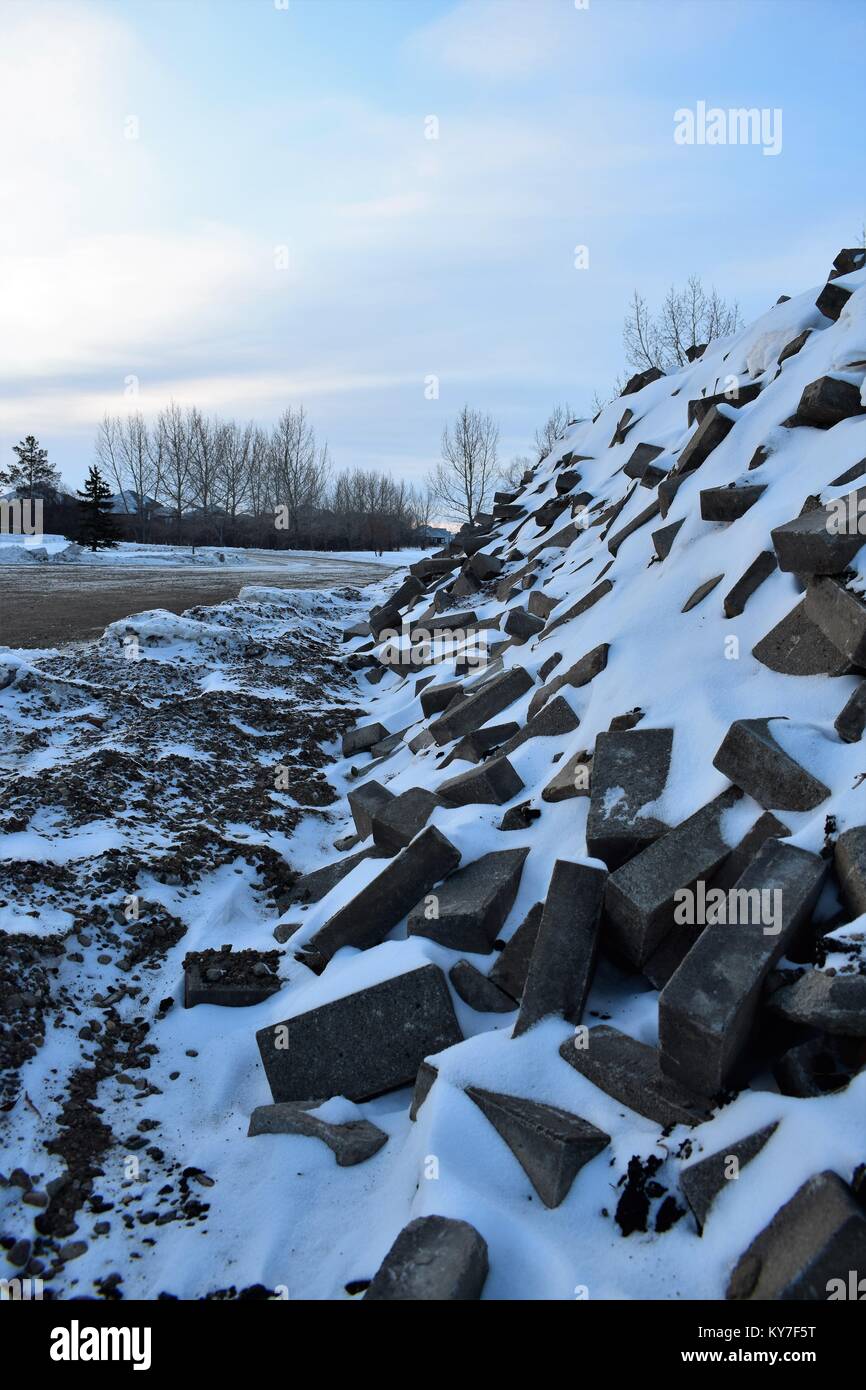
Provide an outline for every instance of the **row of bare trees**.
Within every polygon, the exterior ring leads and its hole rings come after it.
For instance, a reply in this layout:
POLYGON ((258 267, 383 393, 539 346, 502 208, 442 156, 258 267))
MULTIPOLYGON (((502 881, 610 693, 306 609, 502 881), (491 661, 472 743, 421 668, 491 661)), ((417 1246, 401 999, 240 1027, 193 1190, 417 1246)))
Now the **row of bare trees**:
POLYGON ((140 541, 172 538, 179 542, 254 544, 270 547, 391 548, 408 543, 417 529, 430 523, 432 500, 428 489, 419 490, 374 470, 356 469, 335 474, 326 443, 320 443, 303 406, 286 409, 269 431, 252 422, 241 423, 171 403, 151 423, 140 413, 104 417, 99 426, 94 451, 98 467, 123 499, 122 510, 129 531, 140 541))

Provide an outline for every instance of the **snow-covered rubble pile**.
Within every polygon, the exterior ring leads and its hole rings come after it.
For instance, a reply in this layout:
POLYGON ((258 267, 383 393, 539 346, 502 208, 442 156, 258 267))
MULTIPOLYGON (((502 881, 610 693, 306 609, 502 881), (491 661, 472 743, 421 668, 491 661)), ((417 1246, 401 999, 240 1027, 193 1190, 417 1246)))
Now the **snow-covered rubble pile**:
MULTIPOLYGON (((318 1297, 365 1289, 372 1298, 828 1297, 853 1266, 865 1270, 866 952, 860 917, 866 910, 866 683, 866 606, 861 599, 866 511, 866 252, 841 252, 825 287, 778 303, 741 334, 705 347, 677 374, 643 373, 592 421, 575 422, 562 444, 439 555, 414 565, 404 583, 350 632, 350 652, 367 660, 368 719, 343 739, 343 759, 328 776, 347 793, 346 835, 333 862, 315 867, 291 889, 275 935, 292 949, 303 976, 256 1008, 256 1035, 273 1104, 257 1111, 254 1133, 310 1134, 310 1102, 340 1094, 359 1107, 352 1119, 316 1130, 337 1152, 360 1122, 383 1128, 362 1151, 364 1187, 327 1174, 305 1201, 342 1209, 365 1234, 345 1235, 315 1280, 318 1297)), ((306 1140, 255 1138, 256 1148, 306 1140)), ((290 1168, 307 1149, 285 1148, 290 1168)))

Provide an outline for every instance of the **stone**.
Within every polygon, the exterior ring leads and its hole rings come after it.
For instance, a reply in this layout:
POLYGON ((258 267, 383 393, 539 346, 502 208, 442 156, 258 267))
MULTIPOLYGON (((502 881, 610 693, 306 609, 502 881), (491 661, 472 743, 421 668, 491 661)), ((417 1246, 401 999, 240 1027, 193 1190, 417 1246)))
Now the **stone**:
POLYGON ((851 273, 857 270, 862 269, 866 263, 866 249, 858 247, 855 248, 843 248, 837 255, 833 262, 833 268, 829 277, 829 281, 851 273))
POLYGON ((789 1021, 833 1035, 838 1034, 851 1037, 866 1037, 866 976, 855 973, 829 973, 814 968, 793 983, 777 990, 768 1001, 768 1008, 789 1021))
POLYGON ((866 1050, 862 1042, 825 1035, 820 1035, 792 1048, 783 1055, 773 1067, 773 1076, 782 1094, 803 1098, 816 1098, 844 1090, 850 1082, 866 1065, 866 1050))
POLYGON ((559 1047, 560 1056, 602 1091, 630 1109, 665 1128, 681 1124, 694 1127, 709 1118, 710 1108, 707 1099, 693 1094, 662 1073, 657 1050, 607 1025, 596 1025, 588 1030, 584 1045, 577 1047, 574 1039, 568 1039, 559 1047))
POLYGON ((354 1166, 371 1158, 387 1143, 388 1135, 366 1119, 337 1124, 324 1121, 313 1114, 303 1104, 291 1103, 257 1106, 251 1114, 248 1136, 257 1136, 263 1134, 289 1134, 307 1136, 321 1140, 333 1151, 338 1166, 354 1166))
POLYGON ((742 517, 755 504, 766 489, 764 484, 743 485, 705 489, 700 492, 700 513, 703 520, 713 522, 730 523, 742 517))
POLYGON ((513 1012, 517 1006, 516 1001, 498 987, 486 976, 467 960, 459 960, 449 971, 449 978, 457 994, 470 1007, 478 1012, 501 1013, 513 1012))
POLYGON ((472 1099, 507 1145, 523 1169, 544 1205, 551 1209, 559 1206, 568 1194, 578 1172, 610 1143, 610 1136, 579 1116, 549 1104, 468 1086, 465 1093, 472 1099))
POLYGON ((373 833, 372 819, 374 814, 382 810, 394 800, 394 795, 377 781, 370 779, 361 786, 350 791, 347 798, 357 833, 364 840, 373 833))
POLYGON ((836 507, 818 506, 773 529, 771 535, 781 571, 800 574, 836 574, 846 570, 866 541, 866 526, 861 504, 866 511, 866 491, 855 490, 836 502, 836 507), (864 524, 864 531, 859 530, 860 524, 864 524))
POLYGON ((439 746, 479 728, 501 713, 530 689, 533 684, 532 678, 521 666, 515 666, 497 676, 458 704, 457 708, 449 708, 430 725, 430 730, 439 746))
POLYGON ((390 631, 399 631, 401 620, 400 609, 391 604, 372 610, 369 617, 368 624, 372 637, 378 641, 382 633, 390 631))
POLYGON ((642 479, 648 465, 665 452, 663 447, 646 443, 642 443, 637 445, 624 466, 623 471, 626 476, 635 479, 642 479))
POLYGON ((854 917, 866 914, 866 826, 851 827, 840 835, 835 845, 835 870, 844 901, 854 917))
POLYGON ((488 1252, 486 1243, 477 1230, 466 1222, 438 1216, 426 1216, 411 1221, 399 1234, 364 1295, 364 1301, 469 1301, 479 1299, 488 1273, 488 1252))
POLYGON ((734 720, 713 760, 713 766, 766 809, 797 811, 813 810, 830 796, 830 790, 783 750, 772 735, 770 724, 776 721, 772 718, 734 720))
POLYGON ((563 696, 557 696, 505 741, 500 750, 504 754, 509 754, 529 740, 540 737, 548 738, 553 737, 560 738, 576 729, 579 725, 579 720, 563 696))
POLYGON ((473 610, 452 611, 426 614, 414 622, 409 630, 410 641, 415 642, 423 640, 425 635, 429 634, 432 640, 436 640, 433 634, 438 634, 441 641, 447 633, 462 633, 474 630, 478 624, 478 618, 473 610))
POLYGON ((650 505, 608 539, 608 550, 615 556, 625 540, 650 521, 660 514, 660 502, 656 498, 650 505))
POLYGON ((420 1063, 415 1081, 409 1112, 409 1119, 414 1122, 429 1093, 438 1076, 438 1069, 425 1059, 420 1063))
POLYGON ((648 385, 664 376, 664 372, 660 368, 652 367, 635 374, 629 379, 620 394, 622 396, 638 392, 648 385))
POLYGON ((342 757, 350 757, 357 753, 369 750, 388 735, 388 731, 380 722, 365 726, 359 726, 344 734, 342 740, 342 757))
POLYGON ((764 811, 739 843, 733 849, 728 857, 714 875, 711 881, 712 888, 720 888, 726 891, 734 886, 745 871, 753 862, 768 840, 773 839, 784 839, 790 836, 791 832, 789 827, 771 812, 764 811))
POLYGON ((808 583, 805 601, 805 615, 819 627, 826 638, 853 664, 859 667, 866 667, 866 605, 860 597, 833 577, 817 576, 808 583))
POLYGON ((407 746, 412 753, 418 753, 428 747, 435 745, 435 741, 427 728, 423 728, 407 742, 407 746))
POLYGON ((765 551, 760 553, 740 578, 727 593, 723 601, 724 614, 729 619, 741 615, 748 601, 760 586, 778 568, 775 554, 771 551, 765 551))
POLYGON ((425 557, 409 566, 410 574, 414 575, 424 584, 428 583, 430 579, 451 573, 460 563, 459 559, 455 557, 436 558, 432 557, 425 557))
POLYGON ((320 901, 329 892, 361 862, 368 857, 375 857, 375 849, 368 847, 322 867, 298 878, 288 892, 281 897, 279 904, 282 911, 294 903, 312 903, 320 901))
POLYGON ((229 946, 221 952, 190 953, 184 960, 184 1008, 188 1009, 203 1004, 225 1007, 250 1007, 262 1002, 279 990, 281 983, 276 973, 255 971, 252 962, 257 953, 241 951, 233 955, 229 946))
POLYGON ((606 667, 609 648, 609 644, 604 643, 594 648, 565 672, 557 676, 533 695, 528 707, 528 716, 531 720, 557 692, 566 685, 576 688, 581 688, 592 681, 606 667))
POLYGON ((697 429, 678 457, 676 471, 680 475, 690 472, 701 466, 715 449, 722 442, 733 427, 735 422, 724 410, 729 407, 729 402, 725 408, 715 405, 710 407, 697 429))
POLYGON ((760 394, 761 388, 757 381, 734 386, 731 391, 688 400, 687 422, 690 427, 696 420, 699 424, 714 406, 727 405, 738 408, 753 401, 760 394))
POLYGON ((852 665, 807 615, 805 598, 760 640, 752 650, 752 655, 769 669, 791 676, 827 675, 836 676, 848 673, 852 665))
POLYGON ((413 1083, 422 1060, 463 1040, 445 977, 438 967, 430 963, 257 1031, 256 1038, 274 1102, 322 1100, 339 1094, 355 1101, 363 1101, 413 1083))
POLYGON ((552 874, 521 1000, 521 1008, 512 1034, 517 1038, 545 1017, 556 1013, 575 1025, 580 1022, 593 974, 597 949, 606 872, 591 866, 557 859, 552 874))
POLYGON ((424 827, 435 809, 443 804, 436 794, 424 788, 414 787, 394 796, 371 816, 374 841, 380 847, 394 853, 407 846, 424 827))
POLYGON ((540 817, 541 813, 540 809, 532 806, 531 802, 527 800, 511 807, 507 810, 497 828, 502 832, 524 831, 529 829, 534 821, 540 817))
POLYGON ((693 888, 699 879, 708 880, 727 858, 731 848, 720 832, 723 815, 741 796, 736 788, 731 787, 611 874, 606 887, 604 942, 618 957, 640 970, 674 925, 675 895, 677 890, 693 888))
POLYGON ((855 481, 866 474, 866 459, 862 459, 830 482, 829 487, 834 488, 847 485, 849 483, 855 481))
POLYGON ((359 637, 368 637, 371 633, 370 623, 365 620, 361 620, 348 626, 343 631, 341 635, 341 641, 347 642, 359 637))
POLYGON ((621 733, 600 733, 596 739, 593 760, 592 790, 586 828, 587 851, 591 857, 601 859, 612 871, 663 835, 670 828, 655 816, 642 814, 644 808, 662 795, 669 775, 673 738, 673 729, 633 730, 621 733))
POLYGON ((542 593, 540 589, 535 588, 531 591, 528 603, 528 612, 534 616, 546 621, 552 610, 556 607, 560 600, 542 593))
POLYGON ((851 382, 830 376, 823 376, 805 387, 796 411, 797 418, 803 423, 828 428, 847 418, 865 413, 860 398, 860 387, 851 382))
POLYGON ((488 979, 497 987, 512 997, 515 1001, 519 1001, 522 995, 543 912, 543 904, 539 902, 533 905, 522 922, 505 945, 488 974, 488 979))
POLYGON ((567 470, 560 473, 555 480, 555 490, 557 494, 564 495, 572 491, 581 482, 581 474, 576 470, 567 470))
POLYGON ((623 733, 633 729, 643 720, 646 712, 638 706, 633 709, 612 718, 607 733, 623 733))
POLYGON ((687 479, 687 475, 680 475, 671 473, 659 482, 657 491, 660 507, 660 514, 662 518, 666 518, 680 488, 687 479))
POLYGON ((666 559, 671 549, 675 539, 684 522, 684 518, 652 532, 651 538, 657 555, 660 560, 666 559))
POLYGON ((514 902, 529 849, 520 848, 485 854, 453 875, 435 895, 435 905, 421 899, 408 915, 408 934, 429 938, 450 949, 481 954, 490 952, 514 902))
POLYGON ((390 606, 401 609, 419 598, 424 591, 424 586, 418 577, 410 573, 390 598, 390 606))
POLYGON ((849 1296, 850 1272, 866 1270, 866 1216, 849 1188, 834 1171, 826 1171, 809 1178, 779 1210, 735 1264, 725 1296, 730 1300, 771 1301, 827 1301, 835 1287, 849 1296))
POLYGON ((783 841, 768 840, 727 896, 725 920, 709 923, 659 996, 659 1061, 664 1072, 689 1089, 708 1096, 718 1095, 731 1079, 750 1042, 766 976, 808 922, 824 880, 827 865, 819 856, 783 841))
POLYGON ((556 628, 579 617, 613 589, 613 580, 604 580, 597 584, 581 599, 564 613, 558 616, 546 626, 544 633, 545 640, 556 628))
POLYGON ((852 292, 845 287, 828 282, 823 288, 816 302, 816 307, 828 318, 837 321, 852 292))
POLYGON ((834 727, 839 736, 843 741, 851 743, 860 741, 866 726, 866 681, 862 681, 854 691, 835 720, 834 727))
POLYGON ((553 803, 579 796, 586 796, 590 794, 592 762, 592 754, 585 749, 581 749, 564 762, 555 775, 542 791, 542 800, 553 803))
POLYGON ((620 418, 610 442, 609 448, 623 443, 630 430, 637 422, 634 412, 630 409, 627 409, 620 418))
POLYGON ((478 764, 487 754, 496 749, 520 731, 520 726, 515 722, 511 722, 485 727, 467 735, 456 744, 453 750, 440 766, 444 768, 454 761, 463 760, 478 764))
POLYGON ((724 574, 720 574, 703 582, 696 588, 683 605, 681 612, 686 613, 690 611, 701 603, 718 585, 724 579, 724 574))
POLYGON ((703 1234, 703 1228, 712 1205, 729 1181, 739 1180, 740 1171, 761 1152, 778 1127, 776 1122, 757 1131, 717 1152, 682 1169, 679 1175, 679 1185, 695 1218, 699 1234, 703 1234), (732 1159, 736 1160, 735 1166, 730 1163, 732 1159))
POLYGON ((425 716, 429 717, 445 710, 456 696, 463 696, 463 685, 461 681, 454 680, 429 686, 422 691, 420 698, 421 706, 425 716))
POLYGON ((503 568, 503 560, 499 557, 480 550, 472 555, 468 563, 471 571, 475 578, 482 582, 499 575, 503 568))
POLYGON ((812 330, 806 329, 792 339, 783 349, 779 355, 777 364, 781 367, 783 362, 796 355, 801 351, 811 333, 812 330))
POLYGON ((363 950, 382 942, 419 900, 431 891, 437 883, 458 867, 461 854, 436 827, 427 827, 345 906, 339 909, 314 935, 304 948, 316 965, 329 960, 342 947, 348 944, 363 950))
POLYGON ((504 804, 524 789, 524 784, 506 756, 497 756, 484 762, 477 767, 446 780, 439 785, 437 792, 442 801, 449 805, 458 806, 474 804, 504 804))
POLYGON ((526 609, 520 607, 516 607, 508 611, 504 626, 504 632, 513 638, 517 643, 522 644, 543 630, 545 624, 544 619, 535 616, 526 609))

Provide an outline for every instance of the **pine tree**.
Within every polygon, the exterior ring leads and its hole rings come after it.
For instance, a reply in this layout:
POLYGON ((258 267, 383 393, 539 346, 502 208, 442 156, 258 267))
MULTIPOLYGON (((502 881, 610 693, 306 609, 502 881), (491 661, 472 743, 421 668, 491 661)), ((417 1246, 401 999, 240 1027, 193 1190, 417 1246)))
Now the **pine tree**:
POLYGON ((78 490, 79 526, 79 540, 93 551, 114 547, 117 543, 117 529, 110 502, 111 490, 96 466, 91 465, 83 490, 78 490))
POLYGON ((40 496, 53 496, 58 493, 61 481, 58 471, 48 460, 47 450, 41 447, 33 435, 27 437, 12 449, 18 460, 4 470, 0 470, 0 487, 14 489, 20 496, 32 500, 40 496))

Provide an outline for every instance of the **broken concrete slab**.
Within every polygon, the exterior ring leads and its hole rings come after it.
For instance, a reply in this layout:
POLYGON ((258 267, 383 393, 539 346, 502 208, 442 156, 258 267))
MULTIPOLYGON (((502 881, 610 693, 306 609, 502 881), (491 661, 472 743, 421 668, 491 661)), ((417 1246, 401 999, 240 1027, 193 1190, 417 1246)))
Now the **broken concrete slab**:
POLYGON ((363 1119, 344 1123, 329 1123, 312 1114, 305 1105, 296 1103, 281 1103, 258 1106, 252 1111, 247 1136, 257 1136, 263 1134, 289 1134, 306 1136, 319 1139, 332 1149, 338 1166, 354 1166, 371 1158, 387 1143, 388 1135, 369 1121, 363 1119))
POLYGON ((808 972, 793 983, 777 990, 768 1001, 769 1008, 789 1021, 829 1033, 853 1037, 866 1037, 866 976, 855 973, 832 973, 816 969, 808 972))
POLYGON ((855 690, 846 703, 834 723, 834 727, 840 738, 847 743, 859 742, 866 728, 866 681, 862 681, 855 690))
POLYGON ((660 502, 656 498, 652 503, 608 539, 608 548, 611 554, 616 555, 624 542, 633 534, 660 514, 660 502))
POLYGON ((861 668, 866 666, 866 605, 860 596, 831 576, 815 576, 808 584, 805 601, 805 615, 820 628, 826 638, 853 664, 861 668))
POLYGON ((468 1086, 466 1092, 503 1139, 523 1169, 545 1206, 551 1209, 559 1206, 568 1194, 578 1172, 610 1143, 610 1136, 576 1114, 545 1103, 468 1086))
POLYGON ((534 616, 546 621, 552 611, 561 600, 547 595, 535 587, 530 593, 528 604, 528 610, 534 616))
POLYGON ((757 398, 761 390, 761 385, 757 381, 744 384, 735 384, 730 391, 692 399, 688 401, 687 422, 690 427, 696 420, 699 424, 714 406, 723 405, 739 408, 757 398))
POLYGON ((841 834, 836 842, 834 858, 835 870, 844 901, 854 917, 866 913, 866 825, 848 829, 841 834))
POLYGON ((556 693, 566 685, 580 689, 591 681, 606 668, 610 644, 604 643, 594 648, 565 672, 555 677, 533 695, 528 707, 528 716, 531 720, 556 693))
POLYGON ((641 442, 633 451, 623 469, 625 475, 634 479, 641 479, 649 465, 665 451, 663 447, 641 442))
POLYGON ((568 1039, 559 1047, 560 1056, 601 1090, 635 1112, 665 1128, 681 1124, 694 1127, 709 1118, 710 1106, 706 1099, 693 1094, 662 1073, 657 1050, 607 1025, 598 1025, 589 1029, 584 1038, 568 1039))
POLYGON ((866 1216, 846 1183, 833 1171, 825 1171, 811 1178, 785 1203, 737 1261, 728 1284, 726 1297, 730 1300, 826 1301, 829 1297, 849 1297, 851 1270, 855 1271, 855 1285, 866 1264, 866 1216))
POLYGON ((580 721, 567 702, 562 696, 557 696, 548 703, 521 728, 511 735, 502 746, 501 753, 508 755, 531 739, 556 737, 560 738, 576 729, 580 721))
POLYGON ((582 598, 563 613, 547 624, 542 641, 546 639, 558 627, 579 617, 613 589, 613 580, 604 580, 597 584, 582 598))
POLYGON ((183 959, 184 981, 184 1009, 204 1004, 235 1008, 253 1006, 266 1000, 281 987, 278 971, 279 951, 263 952, 252 950, 233 951, 230 944, 218 950, 212 949, 188 953, 183 959))
POLYGON ((695 1218, 699 1234, 702 1234, 711 1207, 728 1182, 738 1180, 740 1171, 761 1152, 778 1127, 777 1121, 711 1155, 691 1164, 680 1172, 679 1185, 695 1218))
POLYGON ((470 1301, 479 1299, 488 1273, 488 1255, 487 1244, 477 1230, 466 1222, 438 1216, 425 1216, 412 1221, 400 1232, 363 1297, 365 1301, 470 1301))
POLYGON ((684 518, 652 532, 651 537, 657 555, 660 560, 666 559, 671 549, 675 539, 684 522, 684 518))
POLYGON ((636 393, 648 385, 666 375, 662 370, 656 367, 651 367, 635 374, 629 379, 621 392, 620 396, 636 393))
POLYGON ((364 726, 358 726, 344 734, 342 740, 342 754, 344 758, 369 750, 388 735, 388 731, 380 722, 364 726))
POLYGON ((279 900, 278 904, 282 912, 289 906, 296 903, 317 903, 351 872, 357 864, 370 857, 379 857, 375 847, 368 847, 354 854, 346 856, 298 878, 289 890, 279 900))
POLYGON ((787 360, 796 355, 800 352, 811 334, 811 329, 806 329, 789 341, 779 354, 778 361, 779 368, 787 360))
POLYGON ((579 796, 586 796, 590 794, 592 763, 592 753, 585 749, 580 749, 562 764, 554 776, 542 791, 542 800, 553 803, 579 796))
POLYGON ((423 1059, 463 1040, 445 977, 438 967, 430 963, 257 1031, 256 1038, 274 1102, 303 1101, 342 1095, 358 1102, 413 1083, 423 1059))
POLYGON ((425 1060, 420 1063, 415 1081, 409 1112, 409 1119, 414 1122, 429 1093, 438 1076, 438 1070, 430 1061, 425 1060))
POLYGON ((672 753, 673 729, 635 729, 620 733, 600 733, 596 739, 592 767, 592 790, 586 828, 587 850, 591 857, 601 859, 612 871, 667 832, 670 827, 655 816, 642 814, 644 808, 662 795, 668 778, 672 753))
POLYGON ((700 513, 703 520, 713 522, 730 523, 745 515, 758 500, 766 489, 766 484, 740 485, 705 489, 700 492, 700 513))
POLYGON ((441 746, 456 738, 476 730, 504 711, 532 687, 533 680, 523 667, 515 666, 495 677, 458 704, 456 708, 451 707, 429 726, 437 743, 441 746))
POLYGON ((508 740, 520 731, 520 726, 514 721, 485 727, 467 735, 456 744, 453 750, 440 765, 444 768, 454 761, 463 760, 478 764, 490 752, 500 747, 508 740))
POLYGON ((606 888, 604 940, 614 953, 636 968, 641 969, 674 925, 675 895, 678 890, 693 888, 699 879, 709 879, 727 857, 731 848, 720 832, 723 816, 742 794, 735 788, 730 788, 612 873, 606 888))
POLYGON ((854 248, 844 248, 838 253, 833 262, 833 268, 828 278, 831 281, 839 277, 852 273, 856 270, 863 268, 866 263, 866 249, 859 247, 854 248))
POLYGON ((457 680, 453 680, 429 686, 421 692, 420 701, 424 716, 429 717, 445 710, 456 696, 463 696, 463 683, 457 680))
POLYGON ((502 1013, 513 1012, 517 1007, 516 1001, 498 987, 486 976, 467 960, 459 960, 449 971, 449 979, 460 998, 472 1009, 479 1012, 502 1013))
POLYGON ((506 756, 497 756, 486 761, 477 767, 448 779, 440 784, 437 790, 438 796, 448 805, 459 806, 473 804, 504 804, 524 789, 524 784, 506 756))
POLYGON ((850 662, 807 615, 805 598, 760 640, 752 650, 752 655, 765 666, 784 675, 805 676, 821 674, 835 676, 846 674, 852 669, 850 662))
POLYGON ((764 811, 739 843, 735 846, 726 860, 712 878, 710 886, 715 889, 727 890, 733 888, 743 873, 753 862, 768 840, 775 839, 784 839, 790 836, 791 832, 788 826, 771 812, 764 811))
POLYGON ((482 550, 477 550, 468 561, 469 569, 476 579, 482 582, 498 576, 503 568, 503 559, 482 550))
POLYGON ((406 847, 425 826, 434 810, 443 805, 438 796, 425 788, 413 787, 392 798, 371 812, 372 831, 375 843, 393 854, 406 847))
POLYGON ((380 811, 394 799, 393 793, 374 779, 370 779, 361 786, 348 792, 348 801, 357 833, 363 840, 373 833, 372 817, 375 812, 380 811))
POLYGON ((727 619, 741 615, 748 601, 760 586, 778 568, 774 551, 765 551, 760 553, 740 578, 727 593, 723 601, 723 609, 727 619))
POLYGON ((850 1082, 866 1065, 866 1047, 861 1040, 819 1035, 788 1050, 773 1067, 773 1076, 782 1094, 802 1098, 816 1098, 844 1090, 850 1082))
POLYGON ((546 1016, 556 1014, 575 1024, 580 1022, 594 970, 606 876, 605 870, 557 859, 552 874, 521 1000, 520 1012, 513 1031, 513 1038, 520 1036, 546 1016))
POLYGON ((719 905, 707 903, 707 926, 659 996, 659 1034, 660 1064, 664 1072, 681 1084, 701 1094, 715 1096, 728 1084, 750 1041, 766 975, 809 920, 827 871, 822 858, 785 841, 769 840, 719 905))
POLYGON ((737 720, 731 726, 713 760, 713 766, 766 809, 805 811, 814 809, 830 796, 830 790, 782 749, 773 736, 770 726, 778 717, 737 720))
POLYGON ((503 631, 521 645, 543 630, 545 624, 544 619, 535 616, 526 609, 519 607, 510 609, 505 620, 503 631))
POLYGON ((860 386, 837 377, 826 375, 805 386, 796 412, 798 419, 804 423, 824 427, 830 427, 844 419, 866 412, 860 401, 860 386))
POLYGON ((456 869, 460 861, 460 853, 436 827, 427 827, 345 906, 339 909, 314 935, 303 950, 311 956, 311 969, 327 961, 342 947, 348 944, 363 950, 382 942, 419 900, 432 891, 435 885, 456 869))
POLYGON ((518 1002, 522 996, 543 912, 543 903, 534 904, 506 944, 489 972, 488 979, 518 1002))
POLYGON ((842 286, 829 282, 824 287, 815 303, 817 307, 823 315, 835 321, 839 319, 842 311, 851 296, 851 291, 842 286))
POLYGON ((693 471, 704 463, 709 456, 723 441, 734 425, 735 420, 725 411, 731 407, 729 402, 725 407, 714 405, 710 407, 693 435, 679 455, 676 466, 676 473, 680 475, 693 471))
POLYGON ((815 507, 771 530, 771 536, 781 571, 799 574, 837 574, 847 569, 866 541, 866 490, 856 490, 824 506, 815 507))
POLYGON ((696 588, 683 605, 681 612, 686 613, 690 611, 701 603, 718 585, 724 578, 724 574, 720 574, 703 582, 696 588))
POLYGON ((427 937, 450 949, 475 953, 489 953, 510 911, 517 893, 528 847, 485 854, 450 877, 436 893, 418 901, 408 917, 408 934, 427 937))

